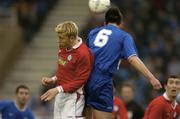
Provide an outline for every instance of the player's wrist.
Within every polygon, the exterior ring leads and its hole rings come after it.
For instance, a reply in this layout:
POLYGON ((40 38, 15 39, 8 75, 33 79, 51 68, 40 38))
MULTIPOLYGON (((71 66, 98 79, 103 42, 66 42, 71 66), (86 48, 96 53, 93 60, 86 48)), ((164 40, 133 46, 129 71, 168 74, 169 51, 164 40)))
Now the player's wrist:
POLYGON ((57 92, 60 93, 64 92, 63 88, 61 87, 63 86, 58 86, 55 88, 59 91, 57 92))

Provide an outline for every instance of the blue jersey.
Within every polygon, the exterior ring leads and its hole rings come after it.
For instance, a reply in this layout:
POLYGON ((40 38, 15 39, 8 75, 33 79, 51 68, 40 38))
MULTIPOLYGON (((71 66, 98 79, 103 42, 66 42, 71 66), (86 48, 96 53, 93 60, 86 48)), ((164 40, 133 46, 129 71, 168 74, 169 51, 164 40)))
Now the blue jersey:
POLYGON ((87 41, 88 41, 87 44, 88 46, 91 50, 94 55, 95 59, 95 67, 99 68, 102 72, 111 73, 109 74, 114 73, 115 70, 117 70, 117 66, 120 59, 128 59, 128 57, 138 54, 136 52, 136 48, 132 37, 131 36, 131 35, 124 31, 113 25, 105 25, 107 26, 100 27, 92 30, 89 35, 87 41))
POLYGON ((89 34, 87 41, 87 44, 94 56, 94 66, 88 81, 86 84, 85 88, 86 92, 86 105, 94 108, 98 110, 108 112, 112 112, 113 108, 113 91, 112 80, 112 75, 117 69, 119 60, 123 59, 127 59, 133 55, 137 55, 135 45, 132 37, 126 32, 113 25, 107 25, 105 26, 93 29, 89 34))
POLYGON ((31 109, 26 108, 23 110, 22 111, 17 108, 15 104, 15 102, 11 101, 0 101, 0 113, 2 117, 2 119, 35 119, 31 111, 29 110, 31 109))

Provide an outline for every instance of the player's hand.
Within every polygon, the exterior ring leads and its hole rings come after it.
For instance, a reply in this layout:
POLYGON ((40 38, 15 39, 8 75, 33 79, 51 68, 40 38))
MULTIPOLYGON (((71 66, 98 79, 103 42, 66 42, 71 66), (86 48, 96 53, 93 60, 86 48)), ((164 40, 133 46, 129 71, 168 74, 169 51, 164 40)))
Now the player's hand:
POLYGON ((163 87, 162 86, 158 79, 154 78, 150 80, 150 82, 155 90, 159 90, 163 87))
POLYGON ((59 93, 57 88, 53 88, 51 89, 50 89, 41 96, 40 99, 43 101, 50 101, 51 100, 59 93))
POLYGON ((43 85, 46 85, 55 83, 55 80, 52 79, 47 77, 43 77, 41 81, 43 85))

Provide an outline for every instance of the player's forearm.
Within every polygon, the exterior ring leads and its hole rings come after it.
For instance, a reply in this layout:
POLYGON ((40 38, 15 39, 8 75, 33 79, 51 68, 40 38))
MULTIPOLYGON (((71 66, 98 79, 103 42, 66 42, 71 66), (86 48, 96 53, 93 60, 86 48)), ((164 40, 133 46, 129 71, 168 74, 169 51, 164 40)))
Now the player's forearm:
POLYGON ((155 77, 153 75, 144 64, 137 56, 133 56, 128 59, 128 60, 130 64, 134 67, 142 74, 149 80, 153 79, 155 77))
POLYGON ((62 87, 64 92, 68 93, 72 93, 76 91, 82 87, 83 86, 84 86, 87 81, 90 74, 90 71, 86 72, 85 71, 83 75, 80 71, 79 75, 78 75, 75 77, 68 83, 61 84, 62 87))

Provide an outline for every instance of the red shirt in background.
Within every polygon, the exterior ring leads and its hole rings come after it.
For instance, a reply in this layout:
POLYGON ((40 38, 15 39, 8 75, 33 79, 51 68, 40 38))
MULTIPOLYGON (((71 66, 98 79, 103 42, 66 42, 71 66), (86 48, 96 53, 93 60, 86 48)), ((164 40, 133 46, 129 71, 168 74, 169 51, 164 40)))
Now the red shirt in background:
POLYGON ((114 102, 113 113, 113 119, 128 119, 127 111, 125 105, 124 104, 119 97, 115 96, 114 95, 113 104, 114 102))
POLYGON ((145 112, 144 117, 143 119, 178 119, 178 116, 180 116, 180 106, 176 101, 174 106, 173 106, 171 101, 168 98, 165 92, 163 95, 156 98, 150 103, 145 112))
MULTIPOLYGON (((115 96, 114 97, 113 102, 114 106, 113 104, 113 108, 112 117, 113 115, 112 119, 128 119, 127 111, 126 108, 124 104, 119 97, 115 96)), ((92 118, 95 119, 95 117, 92 118)))

